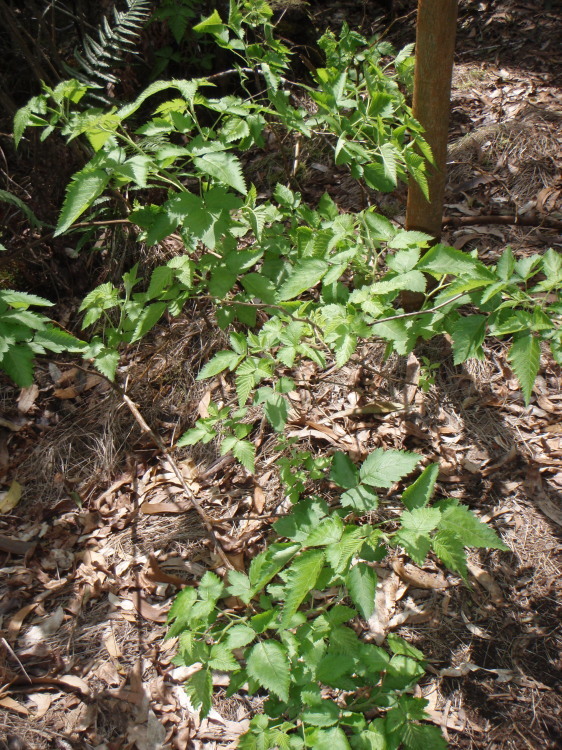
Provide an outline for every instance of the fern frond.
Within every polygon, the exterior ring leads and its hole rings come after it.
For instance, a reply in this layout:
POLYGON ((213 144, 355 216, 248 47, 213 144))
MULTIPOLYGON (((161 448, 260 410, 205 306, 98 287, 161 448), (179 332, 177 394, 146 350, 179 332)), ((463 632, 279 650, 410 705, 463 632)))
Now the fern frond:
POLYGON ((91 88, 90 97, 108 103, 108 97, 102 93, 108 85, 117 83, 119 79, 114 73, 122 64, 126 55, 135 53, 139 36, 152 11, 152 0, 126 0, 127 7, 122 12, 113 7, 113 17, 104 17, 97 30, 97 40, 88 34, 84 39, 82 51, 75 50, 76 67, 65 65, 66 70, 70 75, 91 88))

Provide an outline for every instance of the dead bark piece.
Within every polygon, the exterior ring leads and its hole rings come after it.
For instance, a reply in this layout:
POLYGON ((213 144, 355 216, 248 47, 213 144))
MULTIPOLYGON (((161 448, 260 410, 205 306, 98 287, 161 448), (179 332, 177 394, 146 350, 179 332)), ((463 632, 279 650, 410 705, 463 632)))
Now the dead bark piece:
POLYGON ((36 547, 36 542, 27 542, 2 535, 0 535, 0 551, 6 552, 10 554, 19 555, 25 555, 36 547))

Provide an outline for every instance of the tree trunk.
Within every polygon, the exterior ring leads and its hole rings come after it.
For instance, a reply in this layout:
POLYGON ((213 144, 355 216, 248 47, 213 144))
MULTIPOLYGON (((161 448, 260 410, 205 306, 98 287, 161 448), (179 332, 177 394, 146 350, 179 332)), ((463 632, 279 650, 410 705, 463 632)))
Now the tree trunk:
MULTIPOLYGON (((418 10, 416 32, 416 59, 414 83, 413 114, 425 129, 425 137, 432 149, 435 165, 428 165, 428 182, 430 201, 426 199, 414 180, 410 180, 406 216, 406 229, 419 230, 430 234, 437 243, 441 235, 446 168, 450 97, 458 6, 458 0, 418 0, 418 10)), ((402 296, 402 303, 407 311, 419 309, 423 296, 406 291, 402 296)))

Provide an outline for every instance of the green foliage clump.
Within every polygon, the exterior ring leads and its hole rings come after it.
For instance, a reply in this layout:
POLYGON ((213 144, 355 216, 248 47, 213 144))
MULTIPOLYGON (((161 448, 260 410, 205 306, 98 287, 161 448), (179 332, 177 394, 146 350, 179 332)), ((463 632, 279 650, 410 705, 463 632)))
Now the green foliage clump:
POLYGON ((430 551, 459 576, 467 578, 465 546, 507 549, 494 532, 454 498, 431 503, 439 466, 431 463, 401 495, 404 509, 398 518, 386 518, 377 524, 357 522, 379 508, 378 488, 389 488, 413 471, 421 459, 416 453, 377 449, 358 467, 343 453, 310 461, 310 455, 292 451, 292 469, 310 466, 298 479, 292 471, 284 473, 285 489, 295 502, 290 512, 272 525, 276 536, 251 563, 247 574, 230 570, 226 585, 212 572, 205 573, 197 589, 188 586, 180 592, 170 611, 168 637, 178 637, 177 665, 201 666, 188 680, 185 688, 193 706, 205 717, 212 706, 214 670, 229 674, 228 697, 245 688, 250 694, 267 692, 263 715, 255 716, 238 746, 242 748, 315 748, 332 746, 343 749, 384 748, 445 748, 440 729, 426 723, 425 700, 411 696, 412 687, 425 675, 424 655, 397 635, 388 634, 385 648, 360 637, 374 613, 377 582, 376 565, 395 547, 402 547, 413 560, 421 565, 430 551), (311 476, 329 478, 343 490, 337 505, 330 506, 319 495, 307 493, 302 498, 300 480, 311 476), (227 597, 237 597, 239 607, 222 601, 227 597))

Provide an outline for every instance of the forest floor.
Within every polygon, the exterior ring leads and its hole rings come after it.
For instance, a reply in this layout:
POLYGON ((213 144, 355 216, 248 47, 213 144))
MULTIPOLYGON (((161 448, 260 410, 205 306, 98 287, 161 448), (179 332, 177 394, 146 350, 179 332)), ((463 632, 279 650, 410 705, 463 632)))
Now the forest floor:
MULTIPOLYGON (((174 667, 175 641, 164 641, 166 615, 179 586, 220 567, 199 520, 186 501, 178 481, 103 378, 61 361, 37 365, 36 384, 22 391, 0 380, 0 687, 0 749, 141 750, 234 747, 256 705, 245 693, 226 700, 218 674, 216 700, 209 718, 200 721, 191 710, 182 686, 187 670, 174 667)), ((432 589, 423 573, 437 572, 432 563, 420 574, 403 575, 389 564, 387 575, 395 578, 386 613, 390 626, 424 652, 429 664, 420 688, 433 721, 441 727, 452 748, 479 750, 562 748, 562 394, 560 369, 545 355, 530 406, 526 408, 501 343, 489 348, 486 359, 455 367, 441 343, 384 362, 379 345, 364 346, 343 371, 301 369, 302 388, 292 394, 293 415, 288 431, 313 453, 342 450, 359 459, 375 447, 412 449, 440 465, 439 494, 458 497, 493 526, 512 551, 473 553, 470 558, 471 588, 450 574, 445 588, 432 589), (442 362, 429 384, 427 360, 442 362)), ((518 257, 562 246, 560 226, 562 209, 562 56, 560 45, 561 4, 499 1, 461 2, 452 105, 450 167, 445 214, 463 221, 447 225, 443 240, 458 248, 477 248, 483 260, 493 262, 508 244, 518 257), (530 225, 477 220, 489 215, 529 218, 530 225)), ((226 402, 236 400, 231 383, 221 378, 207 385, 195 382, 198 370, 224 342, 210 334, 201 308, 158 328, 137 350, 129 352, 123 369, 128 393, 152 428, 170 445, 205 410, 214 391, 226 402)), ((256 440, 260 459, 255 477, 210 445, 175 452, 184 478, 205 509, 233 565, 241 570, 267 537, 271 517, 282 501, 271 438, 265 430, 256 440)), ((385 31, 397 48, 415 39, 413 2, 395 2, 397 20, 368 20, 368 2, 345 0, 313 7, 318 28, 346 22, 366 33, 385 31)), ((351 180, 323 163, 323 153, 303 154, 302 186, 310 197, 328 191, 342 210, 361 208, 363 198, 351 180)), ((380 198, 380 211, 403 225, 405 192, 380 198)), ((38 166, 24 187, 39 204, 34 176, 48 188, 56 153, 38 166)), ((44 193, 44 211, 55 210, 67 179, 44 193)), ((21 165, 6 161, 2 174, 22 187, 21 165)), ((58 312, 73 320, 76 298, 60 300, 58 312)))

